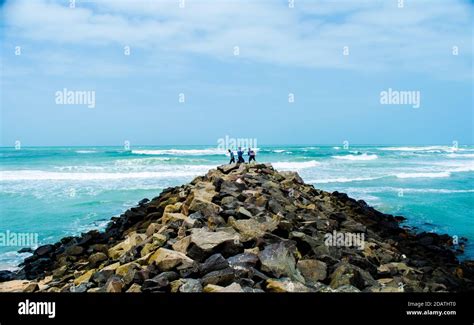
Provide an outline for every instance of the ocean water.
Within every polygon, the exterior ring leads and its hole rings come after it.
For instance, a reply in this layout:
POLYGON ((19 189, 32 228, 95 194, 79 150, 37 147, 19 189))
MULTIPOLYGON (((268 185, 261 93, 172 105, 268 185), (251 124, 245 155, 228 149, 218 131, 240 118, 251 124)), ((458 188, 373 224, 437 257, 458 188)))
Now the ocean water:
MULTIPOLYGON (((217 166, 229 162, 224 152, 212 146, 162 146, 158 147, 134 147, 128 150, 118 147, 35 147, 18 150, 14 148, 0 148, 0 233, 37 233, 39 245, 54 242, 67 235, 76 235, 91 229, 103 229, 111 217, 119 214, 146 197, 151 199, 167 187, 183 184, 217 166)), ((407 224, 420 230, 446 233, 470 239, 463 257, 474 258, 474 146, 461 146, 457 149, 446 146, 391 146, 352 146, 347 149, 340 146, 274 146, 257 148, 257 162, 271 162, 276 169, 297 171, 306 182, 324 190, 345 192, 357 199, 363 199, 383 212, 408 217, 407 224)), ((13 269, 29 253, 16 253, 22 247, 0 246, 0 269, 13 269)))

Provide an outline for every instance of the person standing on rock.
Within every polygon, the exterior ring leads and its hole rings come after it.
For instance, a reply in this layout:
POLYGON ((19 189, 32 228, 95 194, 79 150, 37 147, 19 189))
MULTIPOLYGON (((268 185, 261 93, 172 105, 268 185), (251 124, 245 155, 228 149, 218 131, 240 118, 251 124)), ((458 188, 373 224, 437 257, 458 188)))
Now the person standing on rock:
POLYGON ((230 156, 230 160, 229 164, 235 163, 235 157, 233 151, 230 149, 228 149, 229 154, 230 156))
POLYGON ((256 162, 255 157, 256 156, 255 151, 250 148, 248 149, 249 163, 253 160, 255 162, 256 162))
POLYGON ((238 158, 237 163, 245 163, 245 161, 243 157, 244 153, 244 152, 240 146, 239 149, 237 152, 238 158))

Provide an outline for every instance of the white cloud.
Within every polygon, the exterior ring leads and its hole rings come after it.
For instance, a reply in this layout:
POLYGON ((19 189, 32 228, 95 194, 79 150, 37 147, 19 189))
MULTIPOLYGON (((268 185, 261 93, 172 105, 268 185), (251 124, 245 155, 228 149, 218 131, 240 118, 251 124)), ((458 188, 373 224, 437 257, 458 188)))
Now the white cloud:
POLYGON ((177 0, 162 1, 142 0, 104 0, 92 2, 76 1, 76 9, 68 8, 68 1, 30 0, 7 1, 4 7, 7 27, 5 36, 11 39, 22 38, 40 42, 41 46, 59 46, 65 44, 76 46, 103 46, 128 44, 151 51, 170 51, 179 55, 197 53, 224 60, 231 60, 233 46, 240 46, 242 59, 272 64, 312 68, 338 68, 368 71, 389 71, 393 69, 403 69, 409 72, 421 72, 449 79, 448 71, 452 78, 470 78, 471 73, 470 60, 461 60, 472 56, 472 31, 470 24, 471 4, 461 1, 442 1, 414 0, 406 1, 403 9, 397 8, 398 0, 324 0, 320 1, 296 0, 294 9, 288 8, 285 1, 234 1, 186 0, 186 8, 180 10, 177 0), (450 54, 452 45, 460 46, 460 57, 454 57, 450 54), (342 57, 342 46, 350 46, 350 57, 342 57))

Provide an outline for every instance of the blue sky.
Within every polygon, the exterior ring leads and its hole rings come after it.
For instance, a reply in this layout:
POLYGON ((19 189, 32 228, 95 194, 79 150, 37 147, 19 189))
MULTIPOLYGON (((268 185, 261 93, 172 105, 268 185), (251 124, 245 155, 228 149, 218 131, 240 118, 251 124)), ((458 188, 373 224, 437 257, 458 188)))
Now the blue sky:
POLYGON ((1 1, 1 146, 13 146, 17 139, 24 145, 121 145, 128 139, 133 145, 198 144, 215 144, 217 139, 227 135, 238 138, 257 138, 259 144, 340 144, 346 139, 352 144, 450 144, 456 140, 460 145, 474 143, 473 128, 472 1, 405 0, 403 8, 398 8, 398 0, 378 0, 325 1, 295 0, 294 8, 288 8, 288 1, 234 1, 186 0, 184 9, 179 7, 179 0, 76 1, 74 9, 68 1, 29 0, 1 1), (417 110, 409 105, 380 105, 380 92, 388 89, 420 91, 421 105, 417 110), (95 91, 96 108, 83 105, 56 105, 55 92, 64 89, 82 91, 95 91), (288 103, 288 93, 294 93, 295 103, 288 103), (184 93, 186 102, 178 103, 179 93, 184 93), (124 55, 124 46, 130 46, 131 55, 124 55), (16 46, 21 46, 21 55, 15 55, 16 46), (344 46, 349 47, 349 55, 343 55, 344 46), (233 55, 236 45, 240 51, 239 56, 233 55), (453 46, 458 47, 458 55, 453 55, 453 46))

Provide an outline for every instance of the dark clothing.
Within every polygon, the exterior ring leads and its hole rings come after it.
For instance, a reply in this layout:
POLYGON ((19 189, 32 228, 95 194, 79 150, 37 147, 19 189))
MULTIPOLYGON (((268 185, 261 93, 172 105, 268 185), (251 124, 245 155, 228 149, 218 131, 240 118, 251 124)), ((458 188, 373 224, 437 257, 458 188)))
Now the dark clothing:
POLYGON ((249 164, 253 159, 253 161, 257 161, 255 159, 255 152, 253 150, 249 150, 248 152, 249 160, 249 164))
POLYGON ((237 152, 238 158, 237 163, 244 163, 245 161, 243 157, 244 152, 240 150, 238 151, 237 152))
POLYGON ((233 151, 229 151, 230 156, 230 160, 229 164, 234 163, 235 163, 235 157, 233 151))

